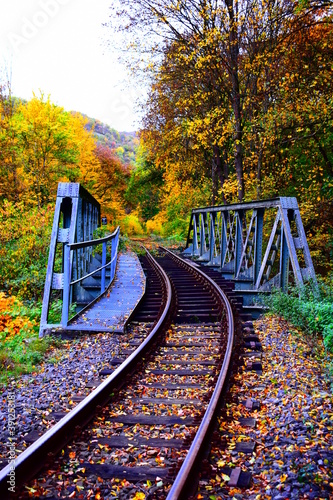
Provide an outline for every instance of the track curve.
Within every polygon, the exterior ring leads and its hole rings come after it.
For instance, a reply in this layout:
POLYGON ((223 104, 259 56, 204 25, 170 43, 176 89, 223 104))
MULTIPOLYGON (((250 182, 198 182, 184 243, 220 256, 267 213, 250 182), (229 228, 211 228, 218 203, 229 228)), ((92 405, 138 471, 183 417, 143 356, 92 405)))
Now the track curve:
POLYGON ((205 447, 207 447, 207 441, 212 430, 219 407, 231 360, 233 344, 234 344, 234 319, 231 306, 227 297, 221 289, 216 284, 213 280, 190 264, 166 249, 164 249, 172 258, 192 267, 193 272, 197 273, 209 281, 210 284, 221 298, 224 304, 226 315, 227 344, 223 362, 221 369, 214 391, 207 409, 189 451, 175 480, 167 497, 167 500, 177 500, 188 498, 189 492, 195 490, 193 478, 198 477, 196 474, 199 468, 199 464, 205 447))
MULTIPOLYGON (((172 292, 170 282, 166 274, 147 251, 147 260, 154 270, 162 285, 161 307, 159 309, 157 317, 152 329, 147 337, 129 357, 104 380, 99 386, 71 411, 15 459, 15 472, 18 485, 22 484, 38 472, 43 466, 45 462, 45 457, 55 453, 65 445, 77 431, 93 418, 97 408, 105 404, 110 400, 110 393, 121 386, 125 377, 134 370, 136 366, 155 341, 156 337, 162 328, 170 311, 172 292)), ((9 464, 0 471, 0 490, 1 498, 9 498, 7 481, 13 465, 9 464)))
MULTIPOLYGON (((68 468, 66 463, 70 463, 71 475, 69 479, 88 485, 96 477, 95 486, 101 498, 114 498, 110 494, 120 481, 126 483, 116 498, 122 499, 131 498, 134 491, 148 493, 144 498, 175 500, 189 497, 195 489, 194 477, 198 477, 201 459, 210 439, 226 382, 231 359, 234 340, 234 320, 231 307, 225 294, 213 281, 202 272, 165 248, 161 248, 156 260, 148 252, 142 263, 153 268, 160 284, 163 307, 158 307, 155 277, 149 280, 152 295, 143 299, 137 312, 132 315, 131 322, 149 321, 152 328, 150 333, 130 356, 81 403, 17 459, 17 477, 25 481, 37 472, 48 453, 62 448, 74 431, 77 436, 49 470, 36 482, 32 483, 37 496, 46 496, 45 492, 62 494, 66 497, 75 490, 59 490, 59 472, 68 468), (83 426, 95 416, 95 420, 82 431, 83 426)), ((0 471, 0 492, 5 493, 7 469, 0 471)), ((22 499, 29 495, 22 490, 22 499)), ((75 497, 87 498, 78 492, 75 497)), ((64 482, 63 488, 69 486, 64 482)))

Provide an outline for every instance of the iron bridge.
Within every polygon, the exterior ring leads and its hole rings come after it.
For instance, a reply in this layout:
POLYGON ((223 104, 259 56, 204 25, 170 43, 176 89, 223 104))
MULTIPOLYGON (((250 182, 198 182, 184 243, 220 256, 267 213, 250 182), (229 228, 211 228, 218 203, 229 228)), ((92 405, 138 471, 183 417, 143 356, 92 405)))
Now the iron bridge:
POLYGON ((277 287, 286 292, 288 288, 288 283, 291 279, 297 285, 301 286, 307 281, 311 281, 316 285, 316 277, 296 197, 280 197, 275 199, 193 209, 191 214, 186 247, 183 253, 219 270, 224 278, 234 281, 236 290, 241 290, 245 305, 251 305, 259 293, 266 293, 271 291, 273 287, 277 287))
POLYGON ((100 205, 93 196, 78 183, 59 183, 58 187, 48 260, 40 327, 40 338, 48 331, 55 329, 72 330, 77 330, 74 322, 84 311, 98 300, 112 281, 115 275, 119 237, 119 227, 110 235, 94 240, 94 234, 100 224, 100 205), (61 317, 55 322, 50 319, 50 307, 54 301, 60 298, 62 299, 61 317))
MULTIPOLYGON (((316 277, 296 197, 280 197, 274 199, 221 206, 215 206, 193 209, 191 214, 186 248, 184 254, 218 270, 224 278, 231 280, 235 283, 235 288, 242 295, 244 306, 255 308, 258 303, 258 294, 269 293, 273 287, 278 287, 287 292, 289 280, 300 286, 310 279, 316 286, 316 277)), ((117 259, 119 236, 119 227, 110 235, 96 239, 94 235, 100 224, 100 204, 79 183, 59 183, 54 216, 45 285, 40 328, 40 336, 53 329, 78 330, 75 322, 80 315, 97 302, 114 279, 117 259), (61 317, 54 321, 51 304, 59 298, 62 299, 61 317)))

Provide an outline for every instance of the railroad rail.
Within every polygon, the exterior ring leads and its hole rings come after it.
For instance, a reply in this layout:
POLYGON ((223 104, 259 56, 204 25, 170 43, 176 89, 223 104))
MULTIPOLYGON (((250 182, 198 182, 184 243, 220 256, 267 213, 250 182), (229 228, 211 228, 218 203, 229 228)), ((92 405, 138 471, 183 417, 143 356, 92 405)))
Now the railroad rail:
MULTIPOLYGON (((171 300, 171 290, 169 280, 161 268, 147 252, 146 262, 150 264, 152 273, 156 274, 156 280, 160 285, 159 293, 161 306, 152 324, 150 333, 143 341, 105 380, 89 395, 42 436, 15 459, 15 472, 18 480, 18 484, 22 484, 39 471, 45 462, 45 457, 56 452, 69 440, 71 435, 77 432, 78 427, 84 426, 94 415, 97 408, 109 401, 111 392, 122 386, 125 376, 132 372, 145 354, 149 350, 166 319, 170 310, 171 300)), ((8 493, 7 486, 7 481, 11 466, 9 465, 0 471, 0 490, 1 498, 5 498, 8 493)))
MULTIPOLYGON (((182 499, 192 494, 203 453, 209 442, 225 388, 233 350, 235 325, 232 307, 226 295, 216 283, 199 269, 162 247, 156 260, 148 252, 142 259, 143 264, 151 275, 148 281, 147 294, 132 317, 128 329, 132 324, 149 326, 147 338, 134 338, 131 344, 137 348, 125 358, 118 359, 119 366, 88 396, 16 459, 16 476, 23 485, 45 465, 45 456, 53 463, 46 482, 45 473, 39 474, 39 481, 33 483, 37 496, 47 489, 56 491, 58 470, 64 469, 66 460, 72 469, 71 481, 75 478, 84 484, 93 477, 102 478, 102 482, 98 489, 103 497, 102 484, 109 492, 121 478, 134 490, 142 491, 145 487, 151 498, 182 499), (70 447, 59 457, 54 454, 70 441, 70 447), (142 449, 137 457, 128 450, 142 449), (54 486, 49 486, 52 482, 51 474, 55 477, 54 486)), ((8 467, 0 471, 0 490, 2 498, 6 498, 8 467)), ((128 498, 126 487, 118 492, 118 498, 128 498)), ((20 499, 28 495, 27 490, 20 491, 20 499)))

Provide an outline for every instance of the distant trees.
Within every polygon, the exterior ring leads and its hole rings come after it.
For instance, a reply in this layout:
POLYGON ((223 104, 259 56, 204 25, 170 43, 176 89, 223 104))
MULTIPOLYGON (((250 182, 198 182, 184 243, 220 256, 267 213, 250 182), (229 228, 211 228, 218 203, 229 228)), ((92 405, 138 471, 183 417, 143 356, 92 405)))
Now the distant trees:
POLYGON ((129 206, 138 210, 144 222, 146 222, 158 214, 160 206, 160 199, 163 195, 163 171, 157 167, 152 157, 151 153, 141 146, 138 151, 136 164, 131 173, 128 183, 125 195, 125 198, 129 206))
POLYGON ((93 130, 88 131, 86 125, 88 120, 78 113, 70 113, 52 103, 49 97, 45 98, 43 94, 26 102, 15 100, 9 101, 9 94, 2 88, 0 100, 0 200, 21 201, 41 208, 54 200, 58 181, 81 182, 103 203, 104 209, 108 212, 108 204, 113 207, 116 200, 123 211, 123 199, 128 171, 114 151, 107 146, 97 145, 93 130))
POLYGON ((109 147, 98 145, 96 149, 96 155, 98 162, 98 168, 96 168, 93 178, 93 192, 102 205, 103 210, 105 214, 109 214, 114 221, 119 220, 125 215, 124 196, 129 175, 129 169, 124 165, 116 154, 109 147))
POLYGON ((86 116, 87 122, 85 126, 87 130, 92 131, 98 144, 108 147, 112 150, 116 150, 116 153, 124 164, 129 166, 133 164, 135 160, 135 154, 139 141, 135 132, 124 132, 120 133, 106 124, 102 123, 98 120, 87 117, 86 116))

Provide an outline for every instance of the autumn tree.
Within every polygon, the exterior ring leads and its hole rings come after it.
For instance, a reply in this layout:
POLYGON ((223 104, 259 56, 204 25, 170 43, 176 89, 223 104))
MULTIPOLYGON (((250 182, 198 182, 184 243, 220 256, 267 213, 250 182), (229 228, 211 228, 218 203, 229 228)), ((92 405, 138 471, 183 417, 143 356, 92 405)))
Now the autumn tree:
POLYGON ((13 201, 18 201, 23 190, 23 184, 18 172, 18 144, 17 135, 13 123, 13 115, 17 106, 17 100, 12 95, 10 82, 5 80, 0 85, 0 200, 6 198, 13 201))
POLYGON ((11 113, 2 111, 0 134, 1 155, 0 184, 3 198, 16 201, 23 199, 27 202, 35 204, 40 208, 51 200, 56 192, 58 181, 82 182, 98 164, 95 152, 96 145, 92 132, 88 132, 85 128, 86 120, 80 114, 67 112, 62 108, 53 104, 49 98, 39 97, 35 96, 30 101, 26 102, 15 100, 11 113))
POLYGON ((78 156, 78 149, 70 143, 69 114, 64 112, 62 108, 52 104, 49 97, 45 101, 43 94, 39 100, 36 96, 26 104, 20 104, 16 113, 13 118, 15 131, 18 139, 20 170, 27 184, 28 196, 35 200, 39 208, 49 200, 55 182, 67 173, 73 179, 75 175, 71 176, 70 166, 74 166, 77 162, 78 156))
MULTIPOLYGON (((176 128, 186 115, 199 129, 202 116, 212 117, 212 124, 206 119, 204 124, 211 134, 210 147, 216 170, 221 183, 232 169, 237 175, 239 200, 244 198, 244 157, 248 148, 249 128, 254 136, 259 159, 258 174, 259 180, 261 175, 262 142, 258 131, 252 122, 258 113, 271 103, 270 86, 271 70, 281 63, 283 55, 279 49, 282 43, 307 27, 309 23, 319 22, 325 14, 329 1, 300 3, 283 0, 273 2, 266 0, 232 0, 216 1, 210 0, 198 1, 126 0, 117 13, 124 21, 123 27, 132 32, 139 29, 145 36, 135 41, 140 50, 147 41, 159 56, 156 64, 151 66, 160 83, 182 96, 182 100, 175 122, 176 128), (221 121, 218 111, 222 106, 225 113, 221 121), (206 105, 197 113, 200 100, 206 105), (263 76, 269 85, 262 85, 263 76), (217 116, 219 126, 215 134, 217 116), (230 165, 230 148, 233 160, 230 165), (174 71, 168 72, 171 65, 174 71)), ((172 100, 180 103, 175 95, 172 100)), ((253 146, 253 135, 250 140, 253 146)))
POLYGON ((111 222, 118 222, 125 213, 125 209, 126 205, 124 201, 124 196, 129 175, 128 167, 125 166, 113 150, 106 146, 98 145, 95 152, 97 163, 88 180, 88 185, 90 185, 92 191, 102 206, 103 214, 111 216, 111 222))
POLYGON ((262 133, 264 144, 261 182, 263 193, 275 196, 281 194, 298 197, 301 209, 303 221, 312 247, 312 254, 317 265, 324 269, 328 262, 332 261, 333 243, 331 230, 333 219, 333 106, 331 84, 332 79, 333 39, 333 27, 331 23, 311 23, 283 47, 284 53, 283 68, 278 68, 274 94, 275 101, 268 110, 265 117, 265 129, 262 133))
POLYGON ((160 203, 163 196, 163 170, 157 166, 154 155, 143 145, 143 138, 137 154, 136 164, 132 169, 125 194, 125 198, 129 206, 138 210, 142 218, 145 222, 157 215, 160 209, 160 203))

